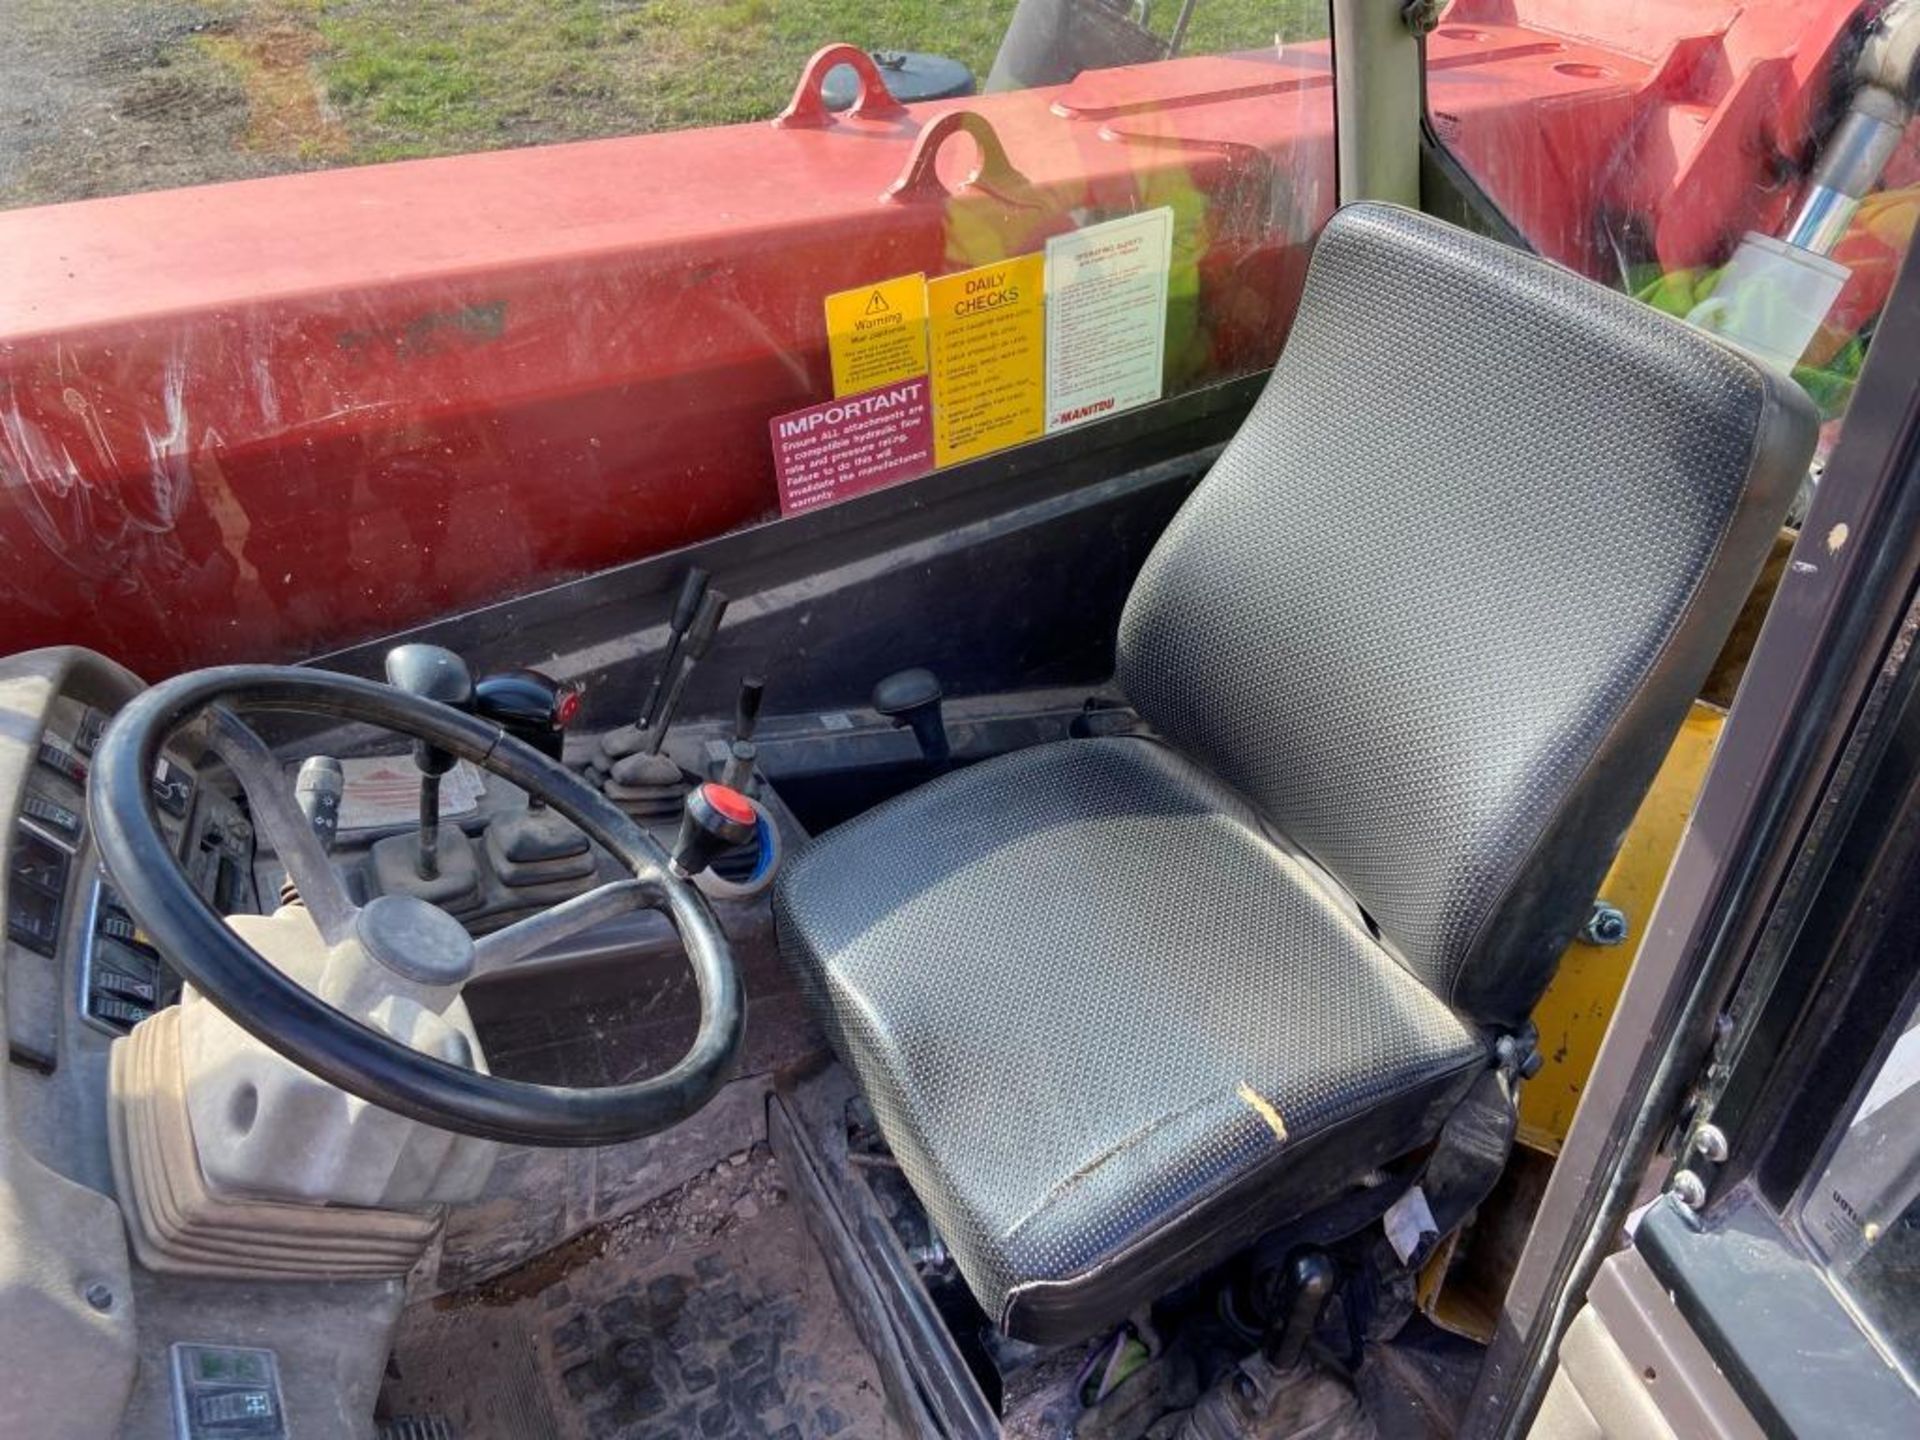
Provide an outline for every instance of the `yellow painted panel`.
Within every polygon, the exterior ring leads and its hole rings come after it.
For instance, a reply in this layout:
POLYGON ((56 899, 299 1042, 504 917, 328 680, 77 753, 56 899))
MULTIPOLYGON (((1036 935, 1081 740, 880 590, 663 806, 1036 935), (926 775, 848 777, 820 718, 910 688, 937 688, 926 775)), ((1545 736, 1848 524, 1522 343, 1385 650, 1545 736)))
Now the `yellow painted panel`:
POLYGON ((1696 701, 1631 825, 1598 895, 1625 912, 1630 936, 1622 946, 1598 947, 1576 939, 1567 949, 1555 977, 1534 1013, 1544 1065, 1538 1074, 1522 1086, 1518 1137, 1524 1144, 1549 1154, 1558 1154, 1592 1067, 1691 811, 1726 716, 1721 709, 1696 701))

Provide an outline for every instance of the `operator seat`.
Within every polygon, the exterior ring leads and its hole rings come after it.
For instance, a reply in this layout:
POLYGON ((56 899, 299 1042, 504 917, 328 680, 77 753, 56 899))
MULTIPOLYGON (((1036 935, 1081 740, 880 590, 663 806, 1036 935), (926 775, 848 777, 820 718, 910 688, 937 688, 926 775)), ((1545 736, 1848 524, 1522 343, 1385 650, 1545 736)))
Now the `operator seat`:
POLYGON ((1342 209, 1321 235, 1286 350, 1247 421, 1166 531, 1138 577, 1119 625, 1117 679, 1159 738, 1081 739, 1039 746, 950 774, 825 834, 788 866, 776 896, 781 945, 971 1289, 1010 1336, 1054 1344, 1089 1334, 1280 1225, 1339 1199, 1371 1171, 1426 1144, 1490 1058, 1494 1039, 1526 1022, 1755 579, 1812 451, 1818 420, 1804 393, 1756 360, 1568 271, 1413 212, 1371 204, 1342 209))

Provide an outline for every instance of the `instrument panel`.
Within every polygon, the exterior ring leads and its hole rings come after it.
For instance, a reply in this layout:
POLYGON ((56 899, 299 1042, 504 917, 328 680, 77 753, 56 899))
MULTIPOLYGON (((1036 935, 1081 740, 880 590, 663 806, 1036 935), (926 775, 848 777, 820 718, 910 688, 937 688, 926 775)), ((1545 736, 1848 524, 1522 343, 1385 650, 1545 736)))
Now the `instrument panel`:
MULTIPOLYGON (((85 792, 91 758, 112 717, 108 709, 63 692, 52 699, 21 782, 9 846, 6 898, 5 1004, 10 1063, 49 1075, 58 1068, 70 1019, 108 1036, 118 1035, 179 997, 180 980, 128 913, 99 864, 87 831, 85 792)), ((154 810, 200 894, 221 914, 259 909, 253 874, 254 835, 241 808, 202 778, 185 750, 170 749, 157 765, 150 784, 154 810)))

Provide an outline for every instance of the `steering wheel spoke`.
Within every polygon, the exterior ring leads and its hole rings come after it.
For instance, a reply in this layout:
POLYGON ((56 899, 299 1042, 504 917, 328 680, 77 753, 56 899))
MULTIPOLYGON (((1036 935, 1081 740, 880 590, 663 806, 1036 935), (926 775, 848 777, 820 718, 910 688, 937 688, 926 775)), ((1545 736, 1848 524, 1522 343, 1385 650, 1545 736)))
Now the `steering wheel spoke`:
POLYGON ((474 978, 514 965, 577 931, 654 903, 659 885, 639 879, 623 879, 605 884, 479 939, 475 944, 474 978))
POLYGON ((223 706, 212 709, 212 746, 228 765, 249 801, 255 822, 271 844, 325 941, 332 946, 351 934, 357 909, 316 835, 295 802, 280 765, 259 735, 223 706))

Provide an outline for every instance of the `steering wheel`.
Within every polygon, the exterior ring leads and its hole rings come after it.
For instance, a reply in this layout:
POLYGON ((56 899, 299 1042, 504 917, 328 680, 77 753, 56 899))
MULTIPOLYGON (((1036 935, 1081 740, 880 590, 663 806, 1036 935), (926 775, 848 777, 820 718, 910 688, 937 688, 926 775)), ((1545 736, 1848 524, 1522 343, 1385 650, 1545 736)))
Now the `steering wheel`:
POLYGON ((494 1140, 548 1146, 598 1145, 654 1133, 698 1111, 726 1078, 742 1041, 745 1005, 729 946, 703 894, 673 871, 655 839, 579 777, 487 721, 372 681, 328 672, 269 666, 230 666, 191 672, 153 687, 124 707, 95 752, 87 807, 101 855, 128 909, 177 971, 238 1025, 299 1067, 364 1100, 432 1126, 494 1140), (662 910, 676 931, 696 979, 700 1002, 699 1029, 690 1049, 671 1069, 651 1079, 587 1090, 502 1079, 430 1056, 357 1021, 286 975, 236 934, 192 886, 154 814, 149 780, 171 735, 204 713, 211 722, 210 744, 229 766, 248 799, 257 830, 271 842, 329 948, 357 938, 394 975, 396 990, 424 975, 452 985, 510 964, 575 931, 643 906, 662 910), (295 801, 279 761, 239 715, 264 709, 370 723, 443 748, 539 797, 609 851, 630 874, 472 942, 453 919, 416 898, 387 897, 357 908, 295 801), (379 909, 378 946, 366 920, 379 909))

